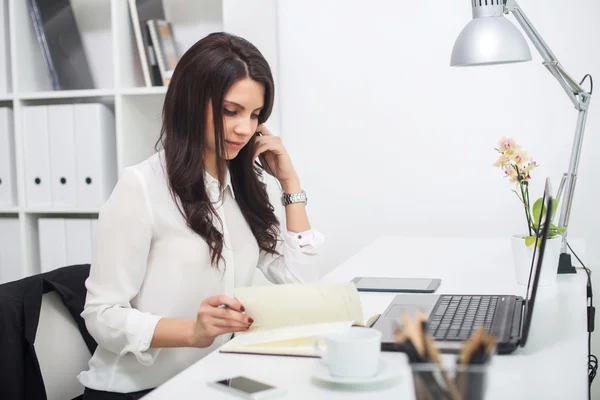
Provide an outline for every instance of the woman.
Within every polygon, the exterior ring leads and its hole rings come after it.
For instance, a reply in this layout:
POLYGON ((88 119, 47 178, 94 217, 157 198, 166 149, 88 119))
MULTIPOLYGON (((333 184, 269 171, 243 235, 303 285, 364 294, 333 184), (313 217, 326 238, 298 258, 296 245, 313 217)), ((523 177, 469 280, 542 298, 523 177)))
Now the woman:
POLYGON ((311 229, 305 207, 306 199, 297 174, 281 141, 263 125, 271 113, 274 94, 273 78, 267 62, 256 48, 244 39, 223 33, 214 33, 199 41, 182 56, 174 72, 165 98, 160 142, 163 149, 140 164, 125 169, 111 196, 100 212, 83 316, 89 331, 99 344, 87 370, 79 375, 79 380, 86 388, 84 399, 137 399, 194 363, 229 339, 232 333, 246 330, 253 322, 239 302, 232 297, 233 287, 251 285, 256 266, 274 283, 296 283, 323 241, 323 235, 311 229), (267 194, 260 165, 280 182, 287 226, 281 229, 267 194))

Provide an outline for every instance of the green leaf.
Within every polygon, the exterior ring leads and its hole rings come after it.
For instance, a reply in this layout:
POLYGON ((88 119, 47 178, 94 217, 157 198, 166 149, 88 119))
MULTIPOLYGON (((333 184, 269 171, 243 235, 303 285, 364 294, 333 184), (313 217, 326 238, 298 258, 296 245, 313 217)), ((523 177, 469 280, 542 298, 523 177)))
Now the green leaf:
MULTIPOLYGON (((544 206, 543 205, 543 198, 538 198, 540 199, 537 199, 532 208, 532 216, 534 221, 534 225, 537 226, 539 222, 539 217, 540 215, 544 216, 546 211, 544 206)), ((553 211, 552 209, 551 220, 554 215, 556 211, 558 204, 557 200, 553 199, 552 201, 552 205, 553 211)))
MULTIPOLYGON (((525 237, 525 243, 527 247, 531 246, 536 243, 536 236, 534 235, 529 236, 525 237)), ((543 240, 539 239, 537 241, 537 248, 539 249, 541 246, 542 241, 543 240)), ((549 236, 550 238, 550 235, 549 236)))
POLYGON ((562 227, 559 227, 553 224, 551 224, 550 227, 552 229, 561 234, 561 235, 565 233, 566 232, 566 228, 562 227))
POLYGON ((537 227, 539 220, 538 222, 538 218, 542 210, 543 206, 543 200, 544 199, 540 198, 533 204, 532 210, 532 214, 534 222, 534 223, 537 227))
POLYGON ((534 244, 536 239, 536 236, 534 235, 530 236, 525 237, 525 245, 528 247, 534 244))

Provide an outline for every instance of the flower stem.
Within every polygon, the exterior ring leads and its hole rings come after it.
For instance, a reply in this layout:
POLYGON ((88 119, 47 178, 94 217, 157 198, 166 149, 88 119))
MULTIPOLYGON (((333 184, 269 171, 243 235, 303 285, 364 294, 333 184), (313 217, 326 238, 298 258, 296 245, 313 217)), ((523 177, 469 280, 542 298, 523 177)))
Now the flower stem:
POLYGON ((526 215, 528 229, 529 235, 532 236, 531 219, 529 212, 529 196, 526 196, 523 186, 523 182, 519 182, 519 184, 523 201, 524 206, 526 215))
POLYGON ((529 217, 530 225, 535 232, 537 237, 539 230, 539 225, 537 232, 536 229, 533 223, 533 221, 532 210, 529 208, 530 200, 528 188, 528 186, 527 185, 526 193, 527 197, 527 201, 529 213, 529 217))
POLYGON ((516 190, 512 190, 518 198, 520 202, 522 202, 524 205, 524 200, 522 199, 521 198, 519 194, 516 190))

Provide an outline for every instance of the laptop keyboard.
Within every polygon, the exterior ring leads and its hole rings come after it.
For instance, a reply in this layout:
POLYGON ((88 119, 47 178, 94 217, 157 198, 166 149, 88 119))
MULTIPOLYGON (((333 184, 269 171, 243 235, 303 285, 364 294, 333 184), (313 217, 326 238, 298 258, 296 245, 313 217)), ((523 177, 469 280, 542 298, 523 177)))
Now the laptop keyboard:
POLYGON ((429 318, 428 329, 429 333, 437 340, 467 340, 471 335, 471 333, 477 330, 484 324, 488 334, 491 327, 498 300, 498 296, 441 296, 429 318))

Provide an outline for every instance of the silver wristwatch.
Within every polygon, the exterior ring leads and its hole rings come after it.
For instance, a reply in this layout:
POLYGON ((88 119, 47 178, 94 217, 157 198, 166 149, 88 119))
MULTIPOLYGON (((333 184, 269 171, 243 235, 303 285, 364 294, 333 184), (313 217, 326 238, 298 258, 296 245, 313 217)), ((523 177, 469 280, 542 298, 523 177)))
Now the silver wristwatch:
POLYGON ((283 206, 285 206, 296 203, 307 203, 307 198, 306 194, 304 190, 303 190, 299 193, 294 193, 290 194, 284 193, 281 198, 283 206))

